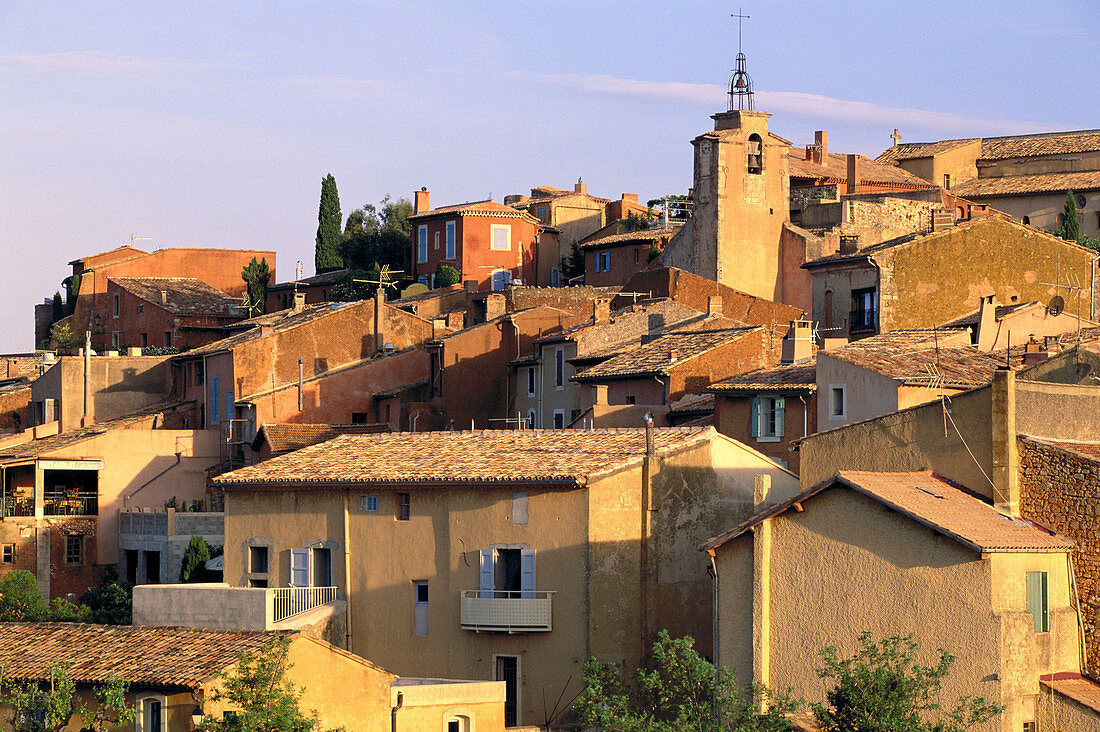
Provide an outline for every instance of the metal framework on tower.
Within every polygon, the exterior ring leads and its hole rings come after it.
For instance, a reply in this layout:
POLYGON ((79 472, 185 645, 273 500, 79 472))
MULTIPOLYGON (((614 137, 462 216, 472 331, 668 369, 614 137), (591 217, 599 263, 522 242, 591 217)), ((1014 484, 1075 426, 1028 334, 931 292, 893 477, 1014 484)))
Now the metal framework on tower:
POLYGON ((736 59, 736 67, 731 78, 728 95, 728 111, 739 110, 754 110, 753 82, 746 70, 746 59, 741 49, 742 21, 751 16, 741 14, 740 9, 738 13, 730 16, 738 18, 738 53, 736 59))

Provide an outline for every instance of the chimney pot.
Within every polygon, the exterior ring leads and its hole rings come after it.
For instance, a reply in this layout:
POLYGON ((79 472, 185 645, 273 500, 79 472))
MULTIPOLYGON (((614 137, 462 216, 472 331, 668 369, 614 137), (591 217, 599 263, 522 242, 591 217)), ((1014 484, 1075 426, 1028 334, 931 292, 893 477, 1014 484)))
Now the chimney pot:
POLYGON ((718 295, 713 296, 708 296, 707 311, 708 316, 719 316, 723 315, 723 304, 722 297, 718 295))
POLYGON ((166 290, 160 290, 160 296, 161 304, 166 306, 168 299, 168 294, 166 290))
POLYGON ((580 177, 574 187, 574 192, 583 194, 586 193, 586 185, 580 177))
POLYGON ((795 363, 813 356, 813 334, 812 323, 807 320, 791 321, 788 333, 782 344, 782 363, 786 364, 795 363))
POLYGON ((294 293, 294 299, 293 312, 299 312, 304 309, 306 302, 306 293, 294 293))
POLYGON ((979 312, 979 320, 975 337, 976 345, 980 351, 992 351, 996 343, 996 323, 994 295, 982 296, 979 312))
POLYGON ((593 301, 593 323, 597 325, 610 323, 610 319, 611 301, 605 298, 598 298, 593 301))

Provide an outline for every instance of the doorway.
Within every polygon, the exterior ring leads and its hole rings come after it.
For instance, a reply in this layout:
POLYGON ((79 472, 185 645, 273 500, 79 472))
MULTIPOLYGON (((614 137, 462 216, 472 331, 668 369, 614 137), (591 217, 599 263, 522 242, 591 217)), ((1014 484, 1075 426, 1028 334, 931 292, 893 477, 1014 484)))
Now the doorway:
POLYGON ((496 681, 504 681, 506 685, 506 695, 504 713, 506 727, 516 726, 518 717, 518 678, 519 656, 497 656, 495 677, 496 681))

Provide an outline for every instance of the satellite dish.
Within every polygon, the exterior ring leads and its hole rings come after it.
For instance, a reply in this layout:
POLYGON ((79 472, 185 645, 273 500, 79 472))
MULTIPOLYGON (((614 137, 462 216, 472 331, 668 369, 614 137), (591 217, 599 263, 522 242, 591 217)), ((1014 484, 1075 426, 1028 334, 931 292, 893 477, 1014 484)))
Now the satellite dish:
POLYGON ((1062 296, 1056 295, 1050 301, 1047 307, 1048 313, 1052 316, 1057 316, 1064 310, 1065 302, 1062 296))

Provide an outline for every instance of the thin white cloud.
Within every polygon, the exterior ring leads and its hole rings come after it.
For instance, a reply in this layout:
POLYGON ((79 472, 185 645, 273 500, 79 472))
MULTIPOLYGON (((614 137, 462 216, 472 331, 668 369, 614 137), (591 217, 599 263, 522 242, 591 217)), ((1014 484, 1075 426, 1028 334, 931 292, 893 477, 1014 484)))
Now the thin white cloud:
POLYGON ((362 79, 344 76, 323 76, 321 77, 294 77, 283 80, 288 86, 328 95, 341 101, 351 101, 374 96, 381 92, 390 91, 398 87, 393 81, 383 80, 362 79))
POLYGON ((144 58, 122 55, 105 54, 93 51, 74 51, 37 55, 12 55, 0 57, 0 71, 17 72, 74 74, 99 76, 137 73, 146 74, 218 68, 228 65, 226 61, 206 61, 166 58, 144 58))
MULTIPOLYGON (((816 119, 855 124, 902 126, 947 134, 1022 134, 1049 129, 1050 125, 1027 121, 979 118, 955 114, 910 108, 899 108, 799 92, 773 92, 757 92, 757 108, 816 119)), ((507 77, 541 82, 588 93, 615 95, 656 102, 688 104, 714 109, 722 108, 725 103, 726 88, 717 85, 679 82, 662 82, 620 78, 607 75, 579 74, 540 74, 525 72, 509 72, 507 77)))

